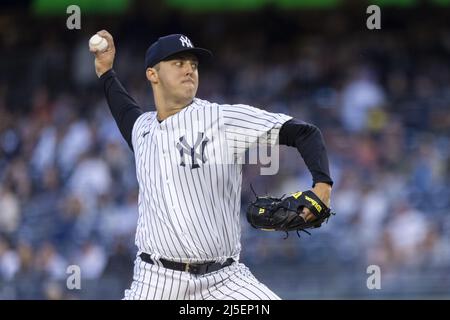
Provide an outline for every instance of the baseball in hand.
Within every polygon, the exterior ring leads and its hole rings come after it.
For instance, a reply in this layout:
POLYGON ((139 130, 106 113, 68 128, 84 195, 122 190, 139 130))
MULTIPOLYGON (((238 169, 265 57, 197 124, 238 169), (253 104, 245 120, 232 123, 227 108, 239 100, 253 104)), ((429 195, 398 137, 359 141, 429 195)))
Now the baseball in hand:
POLYGON ((108 46, 107 40, 104 38, 96 34, 92 36, 89 41, 89 46, 90 50, 96 51, 98 52, 102 52, 106 50, 108 46))

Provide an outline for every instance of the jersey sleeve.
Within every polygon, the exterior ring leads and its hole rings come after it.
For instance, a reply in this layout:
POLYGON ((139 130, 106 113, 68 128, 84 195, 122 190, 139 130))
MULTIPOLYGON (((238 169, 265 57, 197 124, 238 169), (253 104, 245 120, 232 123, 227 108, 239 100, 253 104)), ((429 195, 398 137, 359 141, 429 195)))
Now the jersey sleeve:
POLYGON ((150 124, 156 116, 156 112, 152 111, 153 112, 146 112, 139 116, 136 120, 132 128, 131 141, 133 149, 135 152, 138 150, 140 141, 145 135, 149 133, 150 128, 150 124))
POLYGON ((240 104, 234 105, 221 105, 221 114, 224 127, 226 140, 230 151, 235 156, 241 156, 250 148, 260 145, 274 145, 278 140, 280 130, 283 124, 293 117, 280 113, 272 113, 252 106, 240 104))

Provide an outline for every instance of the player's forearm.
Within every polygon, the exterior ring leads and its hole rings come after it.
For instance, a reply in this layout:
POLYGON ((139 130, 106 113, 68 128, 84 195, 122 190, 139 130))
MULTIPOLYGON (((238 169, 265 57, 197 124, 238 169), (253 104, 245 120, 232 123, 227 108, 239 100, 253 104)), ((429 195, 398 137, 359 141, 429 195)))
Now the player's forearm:
POLYGON ((323 137, 319 129, 313 125, 296 119, 292 119, 284 123, 280 131, 280 144, 289 146, 296 147, 300 153, 313 177, 313 187, 318 183, 325 183, 332 186, 333 182, 330 175, 328 157, 323 137))
POLYGON ((122 135, 132 150, 132 145, 131 138, 133 126, 136 120, 142 113, 142 111, 135 101, 128 93, 117 78, 113 69, 110 70, 102 74, 100 78, 102 82, 105 95, 111 112, 117 124, 122 135))

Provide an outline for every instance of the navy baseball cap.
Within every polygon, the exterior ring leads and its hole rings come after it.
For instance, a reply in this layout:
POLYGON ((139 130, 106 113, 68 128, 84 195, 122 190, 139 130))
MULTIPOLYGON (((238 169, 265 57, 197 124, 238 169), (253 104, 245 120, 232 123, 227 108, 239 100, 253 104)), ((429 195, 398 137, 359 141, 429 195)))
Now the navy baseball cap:
POLYGON ((171 56, 177 53, 185 52, 189 52, 195 55, 199 60, 199 61, 208 59, 212 57, 211 51, 201 48, 195 47, 191 41, 187 36, 180 34, 172 34, 167 36, 161 37, 148 48, 145 55, 145 68, 153 67, 153 66, 171 56))

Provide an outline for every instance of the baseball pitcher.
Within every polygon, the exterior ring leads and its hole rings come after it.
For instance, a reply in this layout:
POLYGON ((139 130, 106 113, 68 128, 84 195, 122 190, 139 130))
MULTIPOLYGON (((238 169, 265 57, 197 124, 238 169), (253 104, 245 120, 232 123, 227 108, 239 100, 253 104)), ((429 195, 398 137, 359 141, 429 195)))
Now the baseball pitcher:
POLYGON ((284 114, 272 113, 244 104, 220 104, 196 98, 199 81, 199 64, 213 56, 209 50, 198 48, 186 35, 174 34, 162 37, 148 47, 145 56, 145 72, 152 89, 156 111, 144 112, 122 86, 113 68, 115 49, 112 36, 105 30, 96 33, 107 40, 107 50, 90 49, 95 55, 95 70, 102 84, 109 107, 122 135, 134 153, 139 191, 139 215, 135 242, 138 248, 131 287, 125 291, 125 299, 281 299, 276 294, 256 279, 245 265, 239 262, 240 246, 240 207, 242 172, 242 157, 251 146, 262 141, 268 145, 281 144, 297 148, 312 175, 313 189, 295 193, 285 198, 259 197, 247 207, 247 220, 257 229, 288 231, 315 228, 330 216, 330 195, 333 182, 330 176, 327 155, 322 135, 317 127, 284 114))

